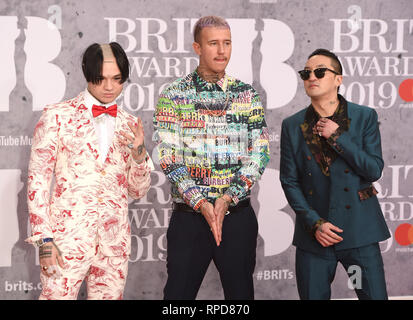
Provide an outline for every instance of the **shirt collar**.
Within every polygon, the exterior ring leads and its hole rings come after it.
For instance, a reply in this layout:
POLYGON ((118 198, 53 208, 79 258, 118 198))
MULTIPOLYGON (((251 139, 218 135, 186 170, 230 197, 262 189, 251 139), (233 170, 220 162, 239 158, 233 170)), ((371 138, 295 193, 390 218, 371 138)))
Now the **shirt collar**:
POLYGON ((195 81, 197 92, 204 91, 204 90, 209 91, 216 86, 220 88, 223 92, 226 92, 228 85, 228 75, 225 73, 223 77, 215 83, 208 82, 201 78, 197 72, 197 70, 196 69, 193 73, 193 80, 195 81))

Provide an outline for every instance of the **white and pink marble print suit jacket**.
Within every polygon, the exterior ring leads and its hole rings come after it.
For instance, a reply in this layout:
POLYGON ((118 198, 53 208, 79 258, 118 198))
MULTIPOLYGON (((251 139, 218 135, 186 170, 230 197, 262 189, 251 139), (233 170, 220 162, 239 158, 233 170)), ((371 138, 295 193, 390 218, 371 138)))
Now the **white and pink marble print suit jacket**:
POLYGON ((128 219, 128 195, 136 199, 145 195, 150 186, 150 167, 147 161, 139 165, 133 159, 129 149, 119 143, 119 130, 131 133, 127 121, 136 122, 136 118, 122 110, 118 110, 114 137, 104 163, 99 159, 98 140, 94 127, 92 116, 83 103, 84 97, 83 92, 76 97, 64 102, 46 107, 35 129, 28 172, 28 207, 33 235, 25 241, 31 243, 42 238, 52 237, 66 259, 82 259, 87 251, 95 250, 97 245, 105 256, 124 256, 130 254, 130 227, 128 219), (53 175, 55 180, 52 196, 49 196, 53 175))

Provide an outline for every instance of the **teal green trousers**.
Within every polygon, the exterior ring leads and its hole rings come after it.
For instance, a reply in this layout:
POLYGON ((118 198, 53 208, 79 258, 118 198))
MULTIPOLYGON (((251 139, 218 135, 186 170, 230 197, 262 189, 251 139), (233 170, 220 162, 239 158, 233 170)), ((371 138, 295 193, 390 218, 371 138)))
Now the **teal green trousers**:
POLYGON ((305 300, 328 300, 331 296, 331 284, 334 279, 338 262, 342 263, 350 278, 350 282, 360 300, 387 300, 388 298, 386 287, 383 263, 379 245, 377 243, 358 248, 342 250, 334 250, 334 248, 328 248, 329 255, 325 256, 320 256, 297 248, 296 253, 296 277, 298 290, 300 299, 305 300))

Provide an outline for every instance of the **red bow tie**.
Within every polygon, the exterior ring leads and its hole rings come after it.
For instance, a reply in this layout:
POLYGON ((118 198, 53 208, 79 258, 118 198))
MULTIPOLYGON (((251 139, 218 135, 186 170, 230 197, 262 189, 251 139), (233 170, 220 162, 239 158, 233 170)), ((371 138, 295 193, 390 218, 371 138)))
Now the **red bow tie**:
POLYGON ((115 104, 111 106, 107 108, 106 108, 102 106, 93 105, 92 107, 92 111, 93 117, 96 117, 103 113, 106 113, 114 117, 116 117, 117 113, 117 104, 115 104))

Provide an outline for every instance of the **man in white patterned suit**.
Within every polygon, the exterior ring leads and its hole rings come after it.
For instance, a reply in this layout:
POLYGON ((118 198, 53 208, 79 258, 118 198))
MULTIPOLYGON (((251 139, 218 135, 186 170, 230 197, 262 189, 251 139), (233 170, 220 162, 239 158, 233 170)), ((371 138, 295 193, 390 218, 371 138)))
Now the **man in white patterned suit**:
POLYGON ((123 84, 129 77, 129 64, 126 54, 119 44, 113 42, 109 44, 94 44, 88 47, 83 55, 82 68, 88 88, 73 99, 46 107, 35 129, 28 172, 28 207, 33 235, 25 241, 40 246, 39 253, 41 272, 42 292, 39 299, 76 299, 83 279, 87 282, 88 299, 122 299, 128 268, 128 260, 130 252, 130 228, 128 218, 128 195, 136 199, 145 195, 150 185, 150 173, 153 166, 144 146, 144 134, 141 120, 125 112, 116 105, 116 100, 122 92, 123 84), (49 194, 53 176, 55 181, 52 195, 49 194))

